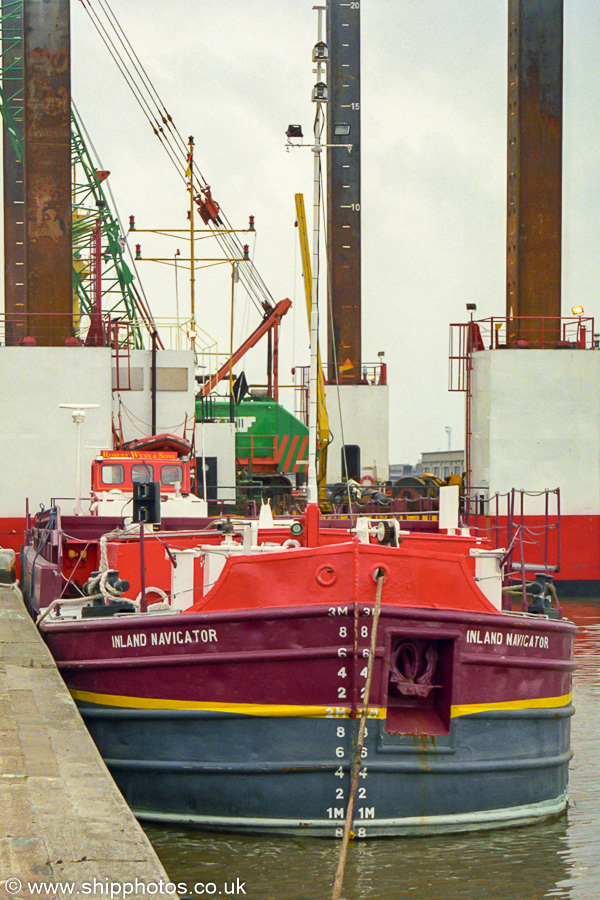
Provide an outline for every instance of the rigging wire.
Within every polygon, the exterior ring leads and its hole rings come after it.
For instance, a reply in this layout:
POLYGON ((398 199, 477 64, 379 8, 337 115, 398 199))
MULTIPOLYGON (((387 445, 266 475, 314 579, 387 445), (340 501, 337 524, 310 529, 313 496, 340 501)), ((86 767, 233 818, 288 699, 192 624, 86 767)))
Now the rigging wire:
MULTIPOLYGON (((108 22, 103 23, 97 11, 92 9, 91 0, 80 0, 85 10, 155 134, 159 139, 183 182, 188 185, 185 174, 188 162, 188 146, 178 129, 110 6, 107 0, 98 0, 98 5, 108 22), (158 120, 154 108, 158 113, 158 120)), ((258 310, 262 313, 274 305, 273 298, 265 283, 251 260, 244 260, 244 265, 240 267, 240 280, 258 310)), ((209 222, 208 227, 212 231, 226 257, 243 259, 243 244, 237 235, 220 231, 217 223, 209 222)), ((192 184, 199 200, 201 194, 211 189, 195 163, 192 175, 192 184)), ((232 226, 224 212, 220 209, 220 218, 225 227, 231 230, 232 226)))
MULTIPOLYGON (((179 147, 175 140, 175 146, 171 145, 173 150, 179 153, 181 157, 187 160, 188 144, 177 128, 172 117, 166 108, 146 70, 140 60, 107 0, 97 0, 98 5, 103 9, 109 24, 126 54, 130 66, 137 74, 138 80, 137 89, 142 97, 142 88, 146 92, 148 99, 144 99, 145 106, 153 105, 157 110, 161 124, 156 123, 156 128, 161 135, 167 136, 162 126, 167 128, 174 138, 178 139, 179 147)), ((207 186, 204 177, 198 169, 196 161, 194 167, 203 186, 207 186)))
MULTIPOLYGON (((127 55, 131 68, 135 70, 141 83, 157 110, 163 125, 175 134, 179 140, 179 151, 182 163, 187 160, 188 145, 179 131, 172 117, 168 112, 156 89, 109 5, 107 0, 97 0, 103 10, 127 55)), ((253 287, 264 297, 272 300, 270 293, 253 264, 240 273, 242 282, 247 282, 246 287, 253 287)), ((228 234, 215 233, 216 238, 229 256, 242 258, 243 244, 236 234, 228 234)), ((198 190, 203 191, 210 188, 195 161, 192 179, 197 175, 199 181, 198 190)), ((146 115, 159 139, 166 136, 162 127, 146 115)), ((229 230, 233 227, 221 209, 220 216, 229 230)), ((170 142, 169 147, 172 155, 177 153, 177 148, 170 142)), ((147 108, 149 102, 144 101, 147 108)), ((262 304, 257 304, 259 310, 262 304)), ((113 47, 117 53, 117 47, 113 47)))
MULTIPOLYGON (((153 101, 161 117, 161 120, 166 127, 173 127, 175 132, 179 137, 183 146, 184 151, 187 152, 187 146, 161 99, 149 76, 111 8, 107 0, 104 0, 105 7, 108 9, 108 17, 114 22, 113 26, 119 37, 120 41, 137 70, 144 79, 144 84, 149 95, 153 101)), ((103 0, 99 0, 100 4, 102 5, 103 0)))
MULTIPOLYGON (((137 267, 129 244, 125 242, 131 265, 136 277, 139 288, 132 282, 130 287, 135 297, 136 307, 147 329, 152 332, 156 327, 137 267)), ((105 168, 94 145, 90 135, 83 121, 80 112, 72 99, 72 105, 87 146, 95 159, 100 171, 105 168)), ((109 181, 107 180, 104 185, 104 189, 110 196, 112 209, 122 235, 126 234, 109 181)))
POLYGON ((97 13, 92 7, 90 0, 80 0, 105 46, 135 98, 150 126, 165 148, 171 160, 177 169, 180 176, 185 184, 185 179, 177 160, 177 156, 171 147, 162 140, 161 133, 165 134, 156 121, 151 108, 141 92, 133 77, 129 72, 126 63, 97 13))

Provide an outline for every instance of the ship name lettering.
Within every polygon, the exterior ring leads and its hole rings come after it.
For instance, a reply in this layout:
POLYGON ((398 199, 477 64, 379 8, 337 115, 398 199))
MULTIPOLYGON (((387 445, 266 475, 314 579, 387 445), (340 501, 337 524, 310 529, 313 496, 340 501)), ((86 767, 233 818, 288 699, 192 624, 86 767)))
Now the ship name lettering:
POLYGON ((484 643, 501 644, 503 640, 503 632, 485 632, 484 643))
POLYGON ((497 631, 487 631, 483 632, 479 630, 469 629, 466 632, 466 643, 482 645, 488 644, 501 645, 505 643, 509 647, 519 647, 531 649, 549 649, 549 636, 529 633, 506 632, 506 636, 503 632, 497 631))
POLYGON ((127 634, 126 636, 122 634, 116 634, 112 635, 112 647, 115 648, 138 647, 146 646, 147 640, 147 635, 144 633, 136 633, 134 634, 127 634))
POLYGON ((503 643, 504 636, 502 632, 497 632, 487 631, 483 633, 483 638, 481 631, 468 629, 466 635, 466 643, 485 644, 492 644, 499 645, 503 643))
POLYGON ((507 645, 518 647, 548 649, 549 645, 548 636, 544 635, 519 633, 507 633, 506 640, 507 645))
POLYGON ((217 642, 218 638, 215 629, 186 629, 188 630, 152 632, 150 634, 150 641, 152 646, 171 645, 176 645, 217 642))
POLYGON ((480 631, 472 630, 467 630, 466 637, 466 643, 474 643, 481 644, 484 642, 482 641, 480 631))

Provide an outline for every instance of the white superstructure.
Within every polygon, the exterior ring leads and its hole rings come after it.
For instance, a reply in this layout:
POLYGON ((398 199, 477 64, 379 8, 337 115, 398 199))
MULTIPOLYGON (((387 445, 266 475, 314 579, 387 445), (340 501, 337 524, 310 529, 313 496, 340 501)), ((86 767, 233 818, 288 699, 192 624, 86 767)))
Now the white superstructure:
POLYGON ((356 480, 369 477, 376 481, 387 481, 389 477, 389 389, 387 384, 330 385, 325 386, 325 391, 330 430, 334 439, 328 450, 327 479, 329 483, 341 482, 342 478, 342 448, 345 447, 349 475, 356 480), (356 471, 352 470, 356 461, 356 471))
MULTIPOLYGON (((0 517, 16 517, 25 515, 25 497, 29 498, 30 509, 35 512, 42 503, 47 507, 52 499, 74 498, 76 494, 77 437, 71 411, 59 404, 98 405, 87 410, 81 429, 81 496, 89 496, 91 463, 99 451, 113 447, 113 412, 115 425, 122 424, 124 441, 151 434, 152 408, 151 375, 151 351, 132 351, 129 359, 122 357, 119 376, 120 389, 116 389, 115 361, 111 348, 74 347, 2 347, 0 354, 0 379, 3 386, 3 413, 0 434, 0 517)), ((188 435, 191 439, 195 418, 193 353, 185 351, 160 351, 157 356, 156 433, 173 432, 181 435, 187 414, 188 435)), ((65 511, 73 512, 66 504, 65 511)))
MULTIPOLYGON (((471 389, 471 482, 474 487, 504 494, 514 487, 532 492, 559 487, 561 492, 561 514, 566 515, 600 514, 600 351, 576 349, 545 350, 529 349, 494 349, 474 352, 472 356, 471 389)), ((529 511, 533 514, 535 498, 528 498, 529 511)))

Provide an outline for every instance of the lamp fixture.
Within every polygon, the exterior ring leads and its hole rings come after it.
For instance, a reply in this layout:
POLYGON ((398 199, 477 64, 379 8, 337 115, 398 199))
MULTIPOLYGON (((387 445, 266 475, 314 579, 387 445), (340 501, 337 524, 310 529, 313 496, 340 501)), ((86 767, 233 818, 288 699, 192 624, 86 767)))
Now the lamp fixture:
POLYGON ((312 98, 313 102, 327 102, 328 98, 328 90, 327 86, 325 82, 319 82, 313 87, 312 98))
POLYGON ((326 41, 319 41, 313 48, 313 62, 322 62, 329 59, 329 48, 325 42, 326 41))
POLYGON ((333 127, 333 131, 334 135, 339 136, 347 136, 350 134, 351 128, 350 124, 346 123, 335 123, 333 127))
POLYGON ((313 62, 326 61, 329 57, 329 53, 327 44, 323 41, 319 41, 314 47, 312 53, 312 58, 313 62))

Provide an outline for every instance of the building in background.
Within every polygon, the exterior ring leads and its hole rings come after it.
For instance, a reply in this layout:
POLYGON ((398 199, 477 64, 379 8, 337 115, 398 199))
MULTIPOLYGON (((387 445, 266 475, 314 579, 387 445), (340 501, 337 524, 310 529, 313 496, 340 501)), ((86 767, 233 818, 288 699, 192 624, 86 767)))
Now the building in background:
POLYGON ((416 466, 414 472, 416 476, 426 473, 433 474, 443 480, 451 474, 462 475, 464 471, 465 459, 465 455, 464 450, 444 450, 446 451, 428 452, 421 453, 421 460, 416 466))

